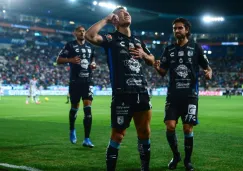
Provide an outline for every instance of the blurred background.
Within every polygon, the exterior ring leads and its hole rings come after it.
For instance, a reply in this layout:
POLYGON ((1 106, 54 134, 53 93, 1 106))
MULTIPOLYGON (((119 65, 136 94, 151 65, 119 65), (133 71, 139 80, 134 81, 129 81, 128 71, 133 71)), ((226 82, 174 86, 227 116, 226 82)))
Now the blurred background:
MULTIPOLYGON (((26 95, 30 78, 34 74, 38 80, 38 86, 43 94, 62 95, 66 94, 68 89, 69 69, 68 65, 56 66, 56 57, 63 46, 69 41, 74 39, 72 33, 75 27, 82 25, 87 29, 93 24, 106 16, 115 8, 120 5, 125 6, 132 16, 132 23, 131 27, 133 34, 145 42, 148 47, 157 59, 159 59, 165 46, 174 42, 172 31, 172 21, 178 17, 186 17, 192 24, 192 34, 191 39, 200 44, 208 58, 213 71, 213 79, 207 82, 202 76, 199 83, 201 94, 210 95, 223 95, 227 86, 231 89, 233 94, 238 95, 242 95, 243 82, 243 34, 242 25, 243 21, 242 2, 227 1, 194 1, 190 0, 186 1, 153 1, 135 0, 131 1, 125 0, 109 1, 73 0, 0 0, 0 79, 3 85, 1 92, 4 95, 26 95)), ((96 62, 98 67, 94 72, 93 78, 95 95, 107 95, 111 94, 111 89, 107 65, 105 55, 102 49, 97 47, 96 50, 96 62)), ((148 82, 148 87, 151 88, 154 95, 165 95, 168 82, 168 77, 161 79, 152 67, 146 67, 146 75, 148 82)), ((114 26, 107 26, 101 31, 106 32, 110 32, 114 31, 114 26)))

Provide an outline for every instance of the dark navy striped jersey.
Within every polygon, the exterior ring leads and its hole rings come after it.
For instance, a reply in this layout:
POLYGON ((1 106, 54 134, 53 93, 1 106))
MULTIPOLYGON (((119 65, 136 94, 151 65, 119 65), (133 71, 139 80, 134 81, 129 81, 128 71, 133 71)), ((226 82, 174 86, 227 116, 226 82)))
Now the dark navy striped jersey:
POLYGON ((86 43, 82 45, 80 45, 76 40, 74 41, 68 42, 62 50, 60 51, 59 56, 59 57, 66 58, 72 58, 78 56, 80 59, 80 64, 77 64, 69 63, 70 67, 70 81, 76 81, 78 80, 84 82, 91 82, 92 72, 90 65, 90 64, 94 58, 94 50, 90 45, 86 43))
POLYGON ((162 55, 160 60, 161 64, 160 67, 166 70, 168 70, 169 74, 169 80, 168 91, 167 95, 171 97, 196 97, 197 99, 199 92, 198 82, 199 70, 199 66, 205 69, 209 66, 209 62, 207 58, 203 53, 202 48, 196 43, 189 41, 188 43, 181 47, 179 45, 175 44, 170 45, 166 47, 162 55))
POLYGON ((129 52, 129 48, 136 48, 136 46, 142 47, 145 53, 150 54, 150 52, 147 48, 145 44, 133 36, 129 37, 117 31, 113 32, 115 33, 111 33, 104 35, 102 35, 103 39, 103 43, 100 45, 104 48, 107 55, 107 59, 108 67, 110 71, 110 78, 112 86, 113 94, 124 93, 143 93, 148 92, 146 88, 147 84, 143 71, 142 64, 145 61, 142 59, 137 59, 133 58, 129 52))

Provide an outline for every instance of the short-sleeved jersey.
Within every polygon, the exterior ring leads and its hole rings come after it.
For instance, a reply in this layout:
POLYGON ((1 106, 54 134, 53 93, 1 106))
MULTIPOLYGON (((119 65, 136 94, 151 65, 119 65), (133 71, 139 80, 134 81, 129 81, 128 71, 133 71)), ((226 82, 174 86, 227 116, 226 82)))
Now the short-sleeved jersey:
POLYGON ((110 79, 111 81, 113 94, 126 93, 143 93, 147 92, 146 87, 147 83, 143 72, 142 63, 145 61, 141 59, 136 59, 130 54, 129 49, 130 48, 142 47, 145 53, 150 54, 150 52, 147 48, 145 44, 133 36, 129 37, 117 31, 113 32, 115 33, 111 33, 101 36, 103 37, 103 41, 101 45, 105 50, 107 57, 107 61, 110 72, 110 79))
POLYGON ((208 68, 209 63, 207 58, 203 53, 202 48, 196 43, 189 41, 188 43, 181 47, 179 45, 175 44, 170 45, 166 47, 162 55, 160 60, 161 64, 160 67, 166 70, 168 70, 169 74, 169 80, 168 91, 167 96, 174 97, 196 97, 197 99, 199 92, 198 84, 199 66, 200 66, 204 69, 208 68))
POLYGON ((70 81, 80 81, 85 83, 86 82, 90 82, 91 80, 92 74, 91 76, 92 72, 90 65, 94 57, 94 48, 92 48, 89 44, 85 43, 86 44, 80 45, 77 40, 69 42, 68 42, 62 50, 60 51, 59 56, 59 57, 66 58, 72 58, 78 56, 80 59, 80 64, 77 64, 69 63, 70 67, 70 81))

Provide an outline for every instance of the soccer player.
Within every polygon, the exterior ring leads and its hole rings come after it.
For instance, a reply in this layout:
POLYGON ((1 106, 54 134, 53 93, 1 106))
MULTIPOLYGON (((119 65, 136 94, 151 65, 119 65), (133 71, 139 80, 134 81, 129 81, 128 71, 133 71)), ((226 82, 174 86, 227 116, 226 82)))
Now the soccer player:
POLYGON ((231 98, 231 90, 228 84, 225 89, 226 91, 226 98, 229 98, 227 97, 231 98))
POLYGON ((150 122, 152 113, 150 100, 147 89, 146 90, 147 83, 144 76, 142 64, 145 61, 148 65, 152 65, 154 61, 154 57, 146 47, 145 44, 133 36, 130 29, 131 19, 130 13, 121 6, 113 11, 112 13, 89 28, 86 33, 85 38, 93 44, 103 47, 107 55, 107 61, 110 72, 110 76, 112 87, 111 118, 111 128, 112 126, 110 141, 106 153, 106 159, 107 171, 115 171, 120 145, 132 118, 133 118, 137 132, 138 140, 138 150, 140 154, 141 164, 141 170, 145 171, 149 170, 150 154, 150 122), (111 22, 116 28, 115 32, 103 35, 99 34, 99 32, 103 27, 111 22))
POLYGON ((169 72, 169 82, 167 96, 165 106, 165 116, 164 121, 166 125, 166 136, 171 149, 173 153, 173 157, 168 166, 169 169, 172 170, 176 169, 177 165, 181 160, 181 156, 178 150, 178 144, 175 130, 179 117, 181 117, 183 123, 184 139, 184 150, 185 152, 184 165, 187 171, 193 171, 193 166, 191 162, 191 157, 193 149, 193 126, 198 125, 198 97, 199 93, 198 89, 198 82, 199 66, 203 68, 206 79, 212 79, 212 70, 209 65, 208 58, 204 55, 202 50, 200 46, 189 39, 191 32, 191 25, 187 19, 181 18, 177 18, 172 22, 174 36, 177 42, 166 47, 160 59, 154 63, 154 67, 162 77, 166 75, 167 71, 169 72))
POLYGON ((83 142, 83 146, 92 148, 94 146, 90 139, 90 135, 92 123, 92 119, 91 106, 93 98, 92 87, 91 85, 92 69, 95 69, 96 65, 94 57, 94 49, 90 45, 86 43, 84 38, 86 29, 82 26, 78 26, 74 31, 74 33, 76 40, 67 43, 60 53, 57 59, 57 64, 62 64, 69 63, 70 67, 70 76, 69 91, 71 104, 71 108, 69 112, 70 135, 70 139, 71 143, 75 144, 77 140, 75 126, 75 122, 79 108, 81 96, 82 97, 83 105, 84 117, 83 121, 84 129, 84 136, 85 138, 83 142))
POLYGON ((33 103, 34 101, 36 104, 40 104, 40 103, 37 96, 37 80, 35 76, 32 76, 32 79, 30 79, 29 86, 29 94, 26 99, 26 104, 29 104, 30 97, 33 103))

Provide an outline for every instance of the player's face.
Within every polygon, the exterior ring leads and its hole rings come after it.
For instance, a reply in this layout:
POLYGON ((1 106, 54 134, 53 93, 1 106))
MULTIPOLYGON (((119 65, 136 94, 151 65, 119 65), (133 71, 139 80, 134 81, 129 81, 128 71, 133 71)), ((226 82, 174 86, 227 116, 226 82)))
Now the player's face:
POLYGON ((176 22, 173 26, 173 30, 174 36, 176 39, 184 39, 185 38, 187 33, 188 33, 188 29, 187 31, 183 23, 179 22, 177 24, 176 22))
POLYGON ((83 39, 84 41, 85 32, 86 32, 84 28, 82 27, 79 28, 79 29, 75 31, 75 35, 77 39, 82 41, 83 39))
POLYGON ((119 26, 129 26, 131 23, 131 15, 128 13, 129 12, 124 9, 121 9, 117 11, 116 14, 118 16, 119 20, 119 26))

